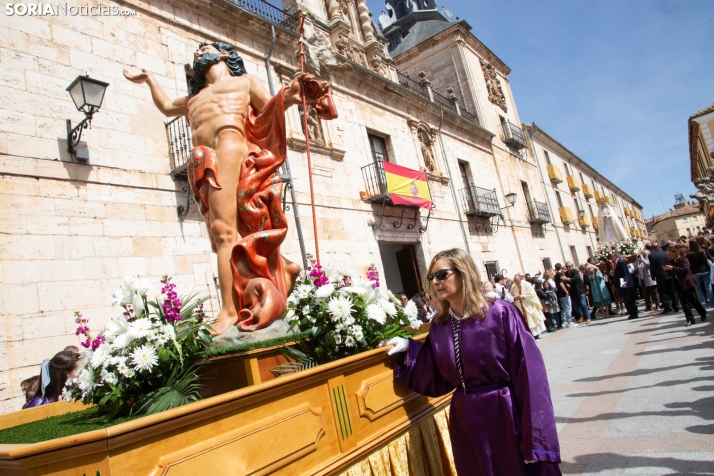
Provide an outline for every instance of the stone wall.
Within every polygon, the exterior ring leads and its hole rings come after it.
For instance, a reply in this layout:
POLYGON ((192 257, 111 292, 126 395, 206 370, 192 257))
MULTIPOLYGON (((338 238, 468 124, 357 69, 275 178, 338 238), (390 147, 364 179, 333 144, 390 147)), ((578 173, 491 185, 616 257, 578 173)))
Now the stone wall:
MULTIPOLYGON (((210 251, 206 229, 194 205, 182 220, 175 209, 186 201, 186 181, 173 181, 163 116, 155 109, 147 86, 130 84, 121 73, 126 67, 151 70, 170 98, 186 94, 186 68, 199 41, 220 40, 236 45, 248 70, 266 82, 270 73, 276 85, 285 85, 298 66, 294 56, 296 37, 278 27, 271 72, 263 64, 270 40, 269 23, 227 3, 208 0, 194 1, 129 0, 116 6, 137 10, 133 17, 0 17, 0 62, 3 80, 0 84, 0 264, 4 337, 0 341, 0 413, 21 407, 20 381, 38 372, 41 361, 77 341, 73 312, 80 311, 97 330, 118 310, 111 307, 111 295, 126 275, 149 276, 156 285, 149 295, 159 292, 158 279, 165 274, 173 275, 181 293, 198 292, 209 297, 208 310, 218 310, 215 257, 210 251), (65 89, 79 73, 110 82, 103 106, 81 138, 89 149, 89 164, 77 163, 67 152, 65 119, 81 120, 65 89)), ((464 247, 462 225, 482 276, 486 277, 485 261, 498 261, 501 270, 535 272, 545 256, 557 263, 557 242, 551 227, 544 238, 533 236, 520 182, 527 182, 533 199, 543 200, 545 194, 534 158, 514 155, 498 138, 498 111, 485 94, 481 66, 462 45, 452 44, 445 48, 456 67, 433 81, 444 85, 455 80, 470 109, 485 118, 483 129, 446 112, 442 124, 443 150, 438 136, 439 108, 372 71, 357 65, 330 74, 339 119, 321 124, 325 140, 312 153, 316 219, 323 265, 349 265, 362 270, 373 262, 383 271, 379 243, 414 244, 422 277, 432 256, 445 248, 464 247), (408 211, 401 229, 393 226, 401 211, 392 207, 379 230, 371 228, 382 208, 359 199, 365 187, 362 168, 373 162, 367 133, 385 136, 392 161, 415 170, 425 166, 414 124, 425 123, 433 133, 436 168, 429 181, 435 208, 425 233, 405 227, 414 211, 408 211), (501 207, 506 207, 504 195, 513 191, 519 196, 515 207, 505 208, 497 233, 467 231, 473 221, 458 213, 452 190, 465 188, 459 172, 459 162, 469 165, 474 185, 495 190, 501 207)), ((295 107, 287 112, 288 150, 307 250, 315 251, 303 131, 295 107)), ((290 228, 282 251, 291 261, 302 262, 292 209, 286 213, 290 228)), ((298 0, 295 5, 316 9, 318 21, 310 27, 319 29, 328 12, 318 0, 298 0)), ((501 71, 503 90, 512 102, 509 84, 501 71)), ((509 106, 509 120, 518 125, 516 108, 509 106)), ((427 212, 421 209, 418 224, 426 223, 427 212)), ((572 233, 579 247, 585 242, 580 234, 572 233)), ((434 70, 434 62, 418 70, 434 70)))

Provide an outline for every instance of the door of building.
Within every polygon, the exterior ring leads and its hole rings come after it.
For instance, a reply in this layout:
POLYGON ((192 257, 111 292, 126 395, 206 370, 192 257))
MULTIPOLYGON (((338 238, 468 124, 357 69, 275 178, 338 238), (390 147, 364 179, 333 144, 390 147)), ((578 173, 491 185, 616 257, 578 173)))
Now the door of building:
POLYGON ((379 249, 385 275, 384 281, 391 292, 397 293, 404 292, 410 298, 417 294, 422 290, 420 273, 417 260, 417 250, 415 244, 392 244, 380 242, 379 249))
POLYGON ((402 249, 396 252, 397 263, 402 280, 403 290, 410 298, 422 291, 420 275, 417 264, 416 253, 413 245, 405 245, 402 249))

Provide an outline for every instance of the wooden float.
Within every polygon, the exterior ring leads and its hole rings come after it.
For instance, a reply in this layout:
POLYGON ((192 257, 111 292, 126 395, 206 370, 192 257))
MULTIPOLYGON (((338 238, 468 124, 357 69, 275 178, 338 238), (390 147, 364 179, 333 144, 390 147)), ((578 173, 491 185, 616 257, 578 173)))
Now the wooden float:
MULTIPOLYGON (((216 359, 207 372, 218 379, 211 386, 214 391, 247 384, 244 388, 228 391, 179 408, 102 429, 34 444, 0 444, 0 473, 4 475, 68 475, 107 476, 130 475, 192 475, 335 474, 365 464, 389 464, 388 456, 427 468, 422 474, 451 474, 453 466, 444 411, 435 423, 428 419, 448 405, 451 396, 429 398, 413 393, 392 379, 392 360, 383 349, 376 349, 301 372, 251 385, 248 379, 261 375, 261 360, 276 359, 276 348, 216 359), (411 434, 421 425, 421 436, 411 434), (436 449, 438 454, 425 456, 436 449)), ((81 404, 60 402, 42 407, 0 415, 0 429, 81 409, 81 404)))

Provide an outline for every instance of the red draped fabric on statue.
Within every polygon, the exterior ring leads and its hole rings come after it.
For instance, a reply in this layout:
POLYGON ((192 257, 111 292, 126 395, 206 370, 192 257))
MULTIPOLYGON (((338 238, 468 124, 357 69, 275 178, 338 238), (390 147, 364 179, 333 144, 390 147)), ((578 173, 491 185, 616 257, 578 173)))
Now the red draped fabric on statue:
POLYGON ((278 169, 284 162, 286 154, 286 139, 284 113, 284 88, 268 102, 263 112, 259 116, 251 107, 246 119, 245 130, 248 149, 241 165, 240 179, 237 190, 238 229, 242 238, 234 248, 231 261, 234 277, 235 303, 242 303, 243 292, 252 278, 267 278, 280 293, 283 301, 287 299, 290 283, 286 282, 283 260, 280 256, 279 249, 287 234, 287 223, 283 214, 281 201, 282 183, 278 169))

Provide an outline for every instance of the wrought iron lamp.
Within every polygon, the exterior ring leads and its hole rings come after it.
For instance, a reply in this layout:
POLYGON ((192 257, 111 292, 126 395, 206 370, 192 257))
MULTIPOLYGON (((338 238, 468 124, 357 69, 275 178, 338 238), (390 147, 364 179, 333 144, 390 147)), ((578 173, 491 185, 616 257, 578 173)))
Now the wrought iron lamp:
POLYGON ((578 212, 579 217, 582 218, 585 216, 585 210, 583 209, 579 209, 578 212))
POLYGON ((515 205, 517 197, 517 194, 512 192, 505 195, 506 200, 509 204, 509 206, 504 208, 506 208, 511 207, 515 205))
POLYGON ((101 106, 106 89, 110 85, 108 83, 91 78, 87 74, 78 76, 66 89, 69 93, 77 109, 85 114, 85 118, 73 128, 69 119, 66 121, 67 125, 67 132, 68 152, 74 153, 75 147, 79 144, 83 130, 87 128, 91 123, 94 113, 98 111, 101 106))

